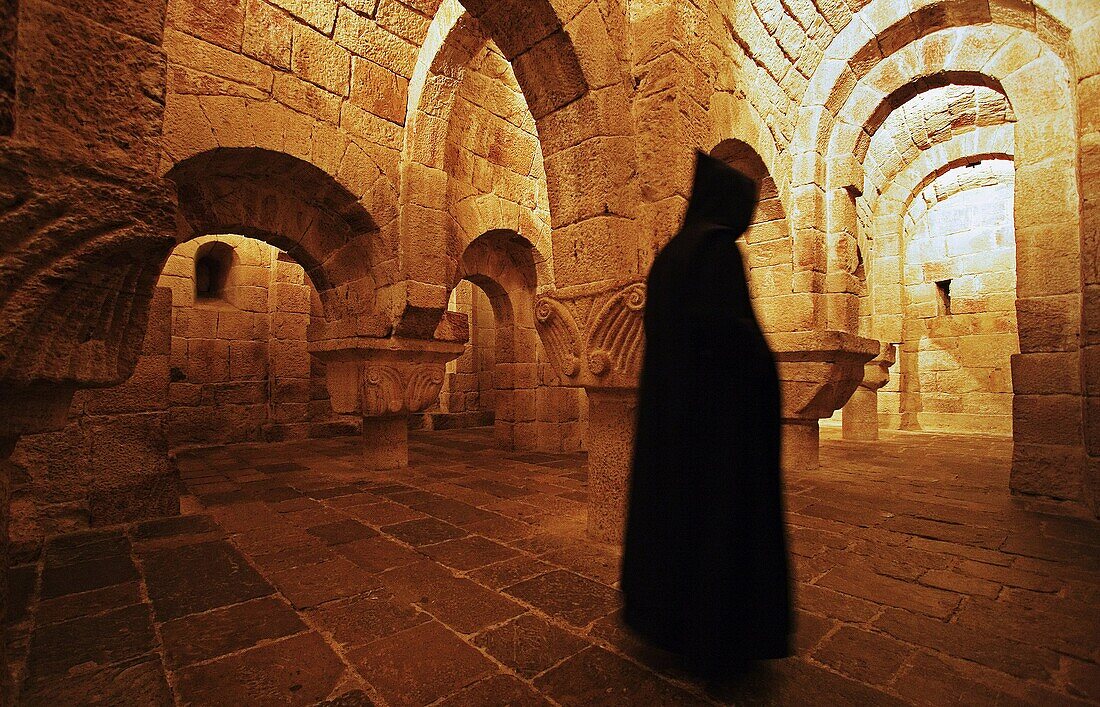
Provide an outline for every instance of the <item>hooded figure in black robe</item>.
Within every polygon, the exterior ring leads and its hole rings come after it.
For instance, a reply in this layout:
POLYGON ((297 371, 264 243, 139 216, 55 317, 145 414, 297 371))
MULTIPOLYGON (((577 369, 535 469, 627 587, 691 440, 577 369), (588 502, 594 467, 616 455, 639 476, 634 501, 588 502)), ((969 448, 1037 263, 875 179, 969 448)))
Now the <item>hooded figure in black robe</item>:
POLYGON ((625 623, 652 643, 682 656, 691 670, 713 679, 741 671, 749 661, 789 656, 790 617, 788 571, 781 493, 779 384, 775 362, 753 312, 743 264, 735 242, 747 229, 758 199, 754 181, 720 161, 699 152, 691 199, 680 231, 657 256, 648 277, 644 322, 646 340, 622 569, 625 623))

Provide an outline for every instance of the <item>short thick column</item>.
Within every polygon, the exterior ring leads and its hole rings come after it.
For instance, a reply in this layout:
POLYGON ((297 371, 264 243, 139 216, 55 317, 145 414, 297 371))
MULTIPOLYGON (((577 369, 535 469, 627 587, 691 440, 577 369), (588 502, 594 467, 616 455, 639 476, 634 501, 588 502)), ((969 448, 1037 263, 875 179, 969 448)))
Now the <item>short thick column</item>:
POLYGON ((432 340, 374 339, 367 337, 342 337, 324 338, 317 336, 310 344, 311 353, 326 363, 326 383, 333 411, 339 414, 357 414, 362 417, 363 461, 365 468, 373 470, 400 469, 408 465, 408 421, 410 413, 422 412, 437 401, 443 381, 445 363, 461 355, 464 348, 461 342, 432 340))
POLYGON ((392 470, 408 466, 408 415, 396 415, 385 417, 364 417, 362 426, 363 452, 362 456, 364 467, 371 470, 392 470))
POLYGON ((588 388, 589 418, 586 439, 588 454, 588 481, 589 503, 587 528, 589 536, 600 541, 618 544, 623 538, 637 411, 637 390, 598 389, 588 388))
POLYGON ((882 342, 879 355, 865 365, 863 379, 842 409, 842 437, 847 440, 864 441, 877 441, 879 427, 877 393, 889 380, 889 369, 896 359, 896 348, 894 344, 882 342))
POLYGON ((842 409, 842 439, 857 441, 873 441, 879 439, 878 431, 879 427, 878 418, 877 389, 869 388, 861 385, 853 392, 852 396, 842 409))
POLYGON ((769 334, 769 343, 776 356, 781 389, 782 429, 782 465, 785 470, 811 470, 819 467, 819 420, 831 416, 834 411, 845 404, 864 377, 864 365, 879 352, 879 342, 839 331, 812 331, 769 334))
POLYGON ((784 470, 811 470, 819 467, 819 423, 817 419, 810 420, 800 419, 783 419, 781 426, 781 465, 784 470))

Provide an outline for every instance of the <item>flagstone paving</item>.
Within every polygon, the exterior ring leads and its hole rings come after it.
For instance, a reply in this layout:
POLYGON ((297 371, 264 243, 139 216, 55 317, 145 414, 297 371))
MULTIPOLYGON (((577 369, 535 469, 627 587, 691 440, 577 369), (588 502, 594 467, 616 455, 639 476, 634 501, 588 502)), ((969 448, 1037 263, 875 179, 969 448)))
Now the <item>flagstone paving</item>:
POLYGON ((1009 704, 1094 704, 1100 702, 1100 526, 1088 519, 1052 513, 1048 505, 1012 498, 1007 491, 1010 440, 892 432, 876 443, 847 443, 824 431, 821 470, 791 475, 786 479, 789 534, 796 587, 797 656, 763 666, 726 686, 691 682, 673 658, 637 642, 618 621, 617 550, 585 538, 585 456, 502 452, 494 448, 489 428, 412 433, 408 470, 368 474, 359 469, 356 439, 224 447, 179 455, 186 515, 51 539, 35 564, 16 566, 11 573, 8 630, 22 704, 185 705, 380 705, 1009 704))

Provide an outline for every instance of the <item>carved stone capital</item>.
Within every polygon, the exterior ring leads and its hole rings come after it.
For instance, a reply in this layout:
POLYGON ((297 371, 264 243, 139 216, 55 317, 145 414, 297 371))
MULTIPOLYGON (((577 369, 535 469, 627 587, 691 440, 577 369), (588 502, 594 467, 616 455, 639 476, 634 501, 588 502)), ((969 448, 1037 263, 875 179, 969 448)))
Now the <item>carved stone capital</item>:
POLYGON ((638 279, 562 288, 539 297, 535 305, 536 328, 555 370, 569 385, 603 389, 632 389, 637 387, 644 345, 643 315, 646 299, 646 284, 638 279))
POLYGON ((864 366, 864 377, 858 386, 876 391, 886 385, 889 380, 889 370, 896 360, 896 344, 881 341, 879 354, 864 366))
POLYGON ((464 344, 448 341, 390 338, 344 337, 309 342, 309 351, 326 364, 326 383, 334 412, 341 414, 358 414, 364 417, 391 417, 424 410, 437 400, 443 383, 445 363, 462 355, 464 344))
POLYGON ((844 404, 863 380, 865 364, 881 352, 878 341, 838 331, 807 331, 809 332, 777 333, 768 335, 769 343, 776 356, 781 384, 782 417, 787 420, 816 421, 830 416, 844 404))

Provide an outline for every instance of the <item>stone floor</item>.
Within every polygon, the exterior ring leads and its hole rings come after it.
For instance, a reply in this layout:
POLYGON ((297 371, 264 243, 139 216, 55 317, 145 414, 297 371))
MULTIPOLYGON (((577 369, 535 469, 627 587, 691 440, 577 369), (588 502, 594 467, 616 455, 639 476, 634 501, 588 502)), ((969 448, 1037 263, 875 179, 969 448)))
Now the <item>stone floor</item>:
POLYGON ((1074 704, 1100 701, 1100 528, 1093 522, 1028 510, 1005 492, 1010 445, 1006 440, 897 433, 875 444, 846 443, 825 432, 822 470, 788 478, 789 526, 797 581, 797 657, 762 667, 735 685, 718 688, 688 682, 672 660, 635 642, 618 623, 617 553, 584 539, 586 476, 583 456, 503 453, 493 449, 490 430, 414 433, 409 470, 376 475, 358 471, 355 439, 223 448, 181 456, 180 469, 190 492, 183 517, 52 539, 38 563, 13 569, 10 634, 22 704, 171 704, 492 705, 563 704, 1074 704))

